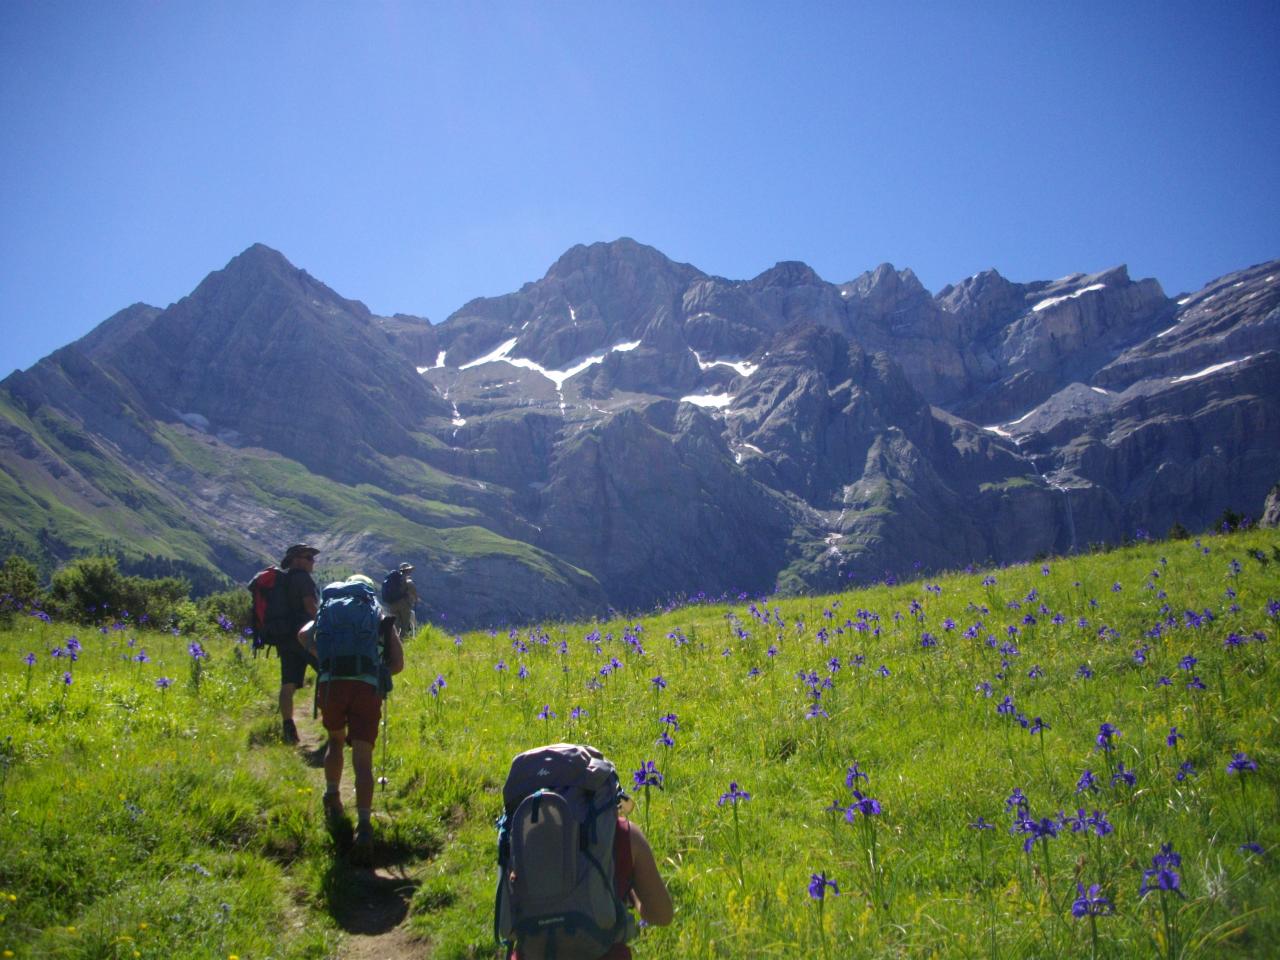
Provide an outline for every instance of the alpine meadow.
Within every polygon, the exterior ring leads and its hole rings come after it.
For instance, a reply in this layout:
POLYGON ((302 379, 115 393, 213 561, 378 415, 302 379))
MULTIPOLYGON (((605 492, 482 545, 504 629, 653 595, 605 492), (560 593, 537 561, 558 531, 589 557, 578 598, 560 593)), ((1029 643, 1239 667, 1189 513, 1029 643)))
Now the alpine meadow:
MULTIPOLYGON (((442 960, 495 956, 491 917, 501 782, 513 755, 541 742, 591 742, 616 762, 676 903, 676 923, 643 931, 638 944, 645 958, 778 957, 1263 957, 1280 943, 1277 849, 1280 673, 1272 647, 1280 624, 1280 533, 1252 529, 934 576, 810 598, 702 598, 635 616, 450 634, 430 625, 406 641, 407 670, 396 679, 376 757, 377 864, 384 898, 404 912, 421 954, 442 960)), ((306 718, 300 747, 282 744, 272 702, 276 661, 252 655, 239 623, 158 629, 120 609, 66 623, 8 597, 0 658, 0 956, 32 958, 318 958, 334 954, 353 930, 340 906, 371 881, 345 862, 321 815, 316 723, 306 718)))

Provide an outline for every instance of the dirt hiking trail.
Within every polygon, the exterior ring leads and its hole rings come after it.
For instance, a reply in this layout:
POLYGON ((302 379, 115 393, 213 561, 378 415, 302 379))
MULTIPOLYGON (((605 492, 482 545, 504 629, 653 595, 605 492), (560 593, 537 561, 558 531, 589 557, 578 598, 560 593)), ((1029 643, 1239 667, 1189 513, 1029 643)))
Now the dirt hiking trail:
MULTIPOLYGON (((374 810, 375 846, 367 864, 354 862, 350 854, 352 834, 349 824, 331 831, 334 846, 324 881, 324 893, 328 913, 345 934, 334 955, 344 960, 426 960, 430 954, 427 944, 410 936, 407 923, 410 902, 420 881, 414 874, 422 859, 380 841, 388 826, 385 815, 380 813, 376 796, 374 810)), ((300 740, 295 749, 317 787, 317 799, 324 788, 323 761, 328 737, 319 721, 300 709, 295 717, 300 740)), ((353 774, 348 753, 342 783, 342 798, 345 810, 355 813, 353 774)))

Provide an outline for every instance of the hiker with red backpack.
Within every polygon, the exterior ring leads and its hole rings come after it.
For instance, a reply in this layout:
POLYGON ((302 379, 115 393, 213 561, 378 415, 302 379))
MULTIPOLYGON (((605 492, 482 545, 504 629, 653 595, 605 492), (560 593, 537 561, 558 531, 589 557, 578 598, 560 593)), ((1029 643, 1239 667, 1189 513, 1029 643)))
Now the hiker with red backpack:
POLYGON ((355 779, 355 796, 358 820, 354 836, 355 856, 368 859, 373 843, 371 815, 374 788, 373 757, 384 700, 391 687, 390 677, 404 670, 403 650, 394 616, 387 614, 379 604, 371 578, 356 574, 341 582, 329 583, 322 592, 322 602, 314 622, 306 624, 299 633, 309 653, 318 662, 317 699, 329 740, 324 760, 326 787, 322 805, 331 828, 348 825, 339 792, 344 765, 343 747, 350 741, 355 779))
POLYGON ((523 752, 513 760, 503 789, 504 813, 499 822, 498 852, 499 872, 494 921, 495 938, 506 945, 509 960, 631 960, 628 942, 639 931, 631 908, 649 925, 666 926, 673 920, 673 905, 645 835, 626 818, 632 803, 620 787, 615 765, 592 746, 554 744, 523 752))
POLYGON ((278 567, 269 567, 255 575, 249 586, 253 601, 254 649, 276 647, 280 662, 281 682, 278 698, 284 742, 298 744, 299 738, 293 715, 294 692, 304 684, 307 664, 315 668, 315 662, 298 641, 298 631, 302 625, 317 616, 319 592, 312 576, 318 548, 299 542, 289 547, 278 567))

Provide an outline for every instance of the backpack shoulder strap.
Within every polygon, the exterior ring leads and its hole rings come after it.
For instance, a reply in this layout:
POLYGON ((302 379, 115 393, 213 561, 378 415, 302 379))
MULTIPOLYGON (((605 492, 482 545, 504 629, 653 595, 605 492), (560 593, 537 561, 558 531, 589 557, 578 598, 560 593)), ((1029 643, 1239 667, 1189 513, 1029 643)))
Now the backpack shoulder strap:
POLYGON ((624 817, 618 816, 613 848, 615 868, 614 884, 616 896, 625 903, 634 885, 634 862, 631 845, 631 823, 624 817))

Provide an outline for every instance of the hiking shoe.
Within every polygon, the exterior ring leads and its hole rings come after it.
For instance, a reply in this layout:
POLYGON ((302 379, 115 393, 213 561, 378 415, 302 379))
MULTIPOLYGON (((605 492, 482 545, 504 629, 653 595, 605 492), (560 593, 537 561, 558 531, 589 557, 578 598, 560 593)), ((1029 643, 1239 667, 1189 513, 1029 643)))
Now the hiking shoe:
POLYGON ((291 719, 287 719, 283 721, 282 738, 285 743, 290 744, 295 744, 299 743, 299 736, 295 722, 291 719))
POLYGON ((326 820, 332 825, 345 820, 345 813, 340 796, 338 793, 325 793, 321 802, 326 820))
POLYGON ((364 822, 358 825, 354 834, 351 851, 351 857, 356 863, 366 865, 372 861, 373 845, 373 832, 371 823, 364 822))

